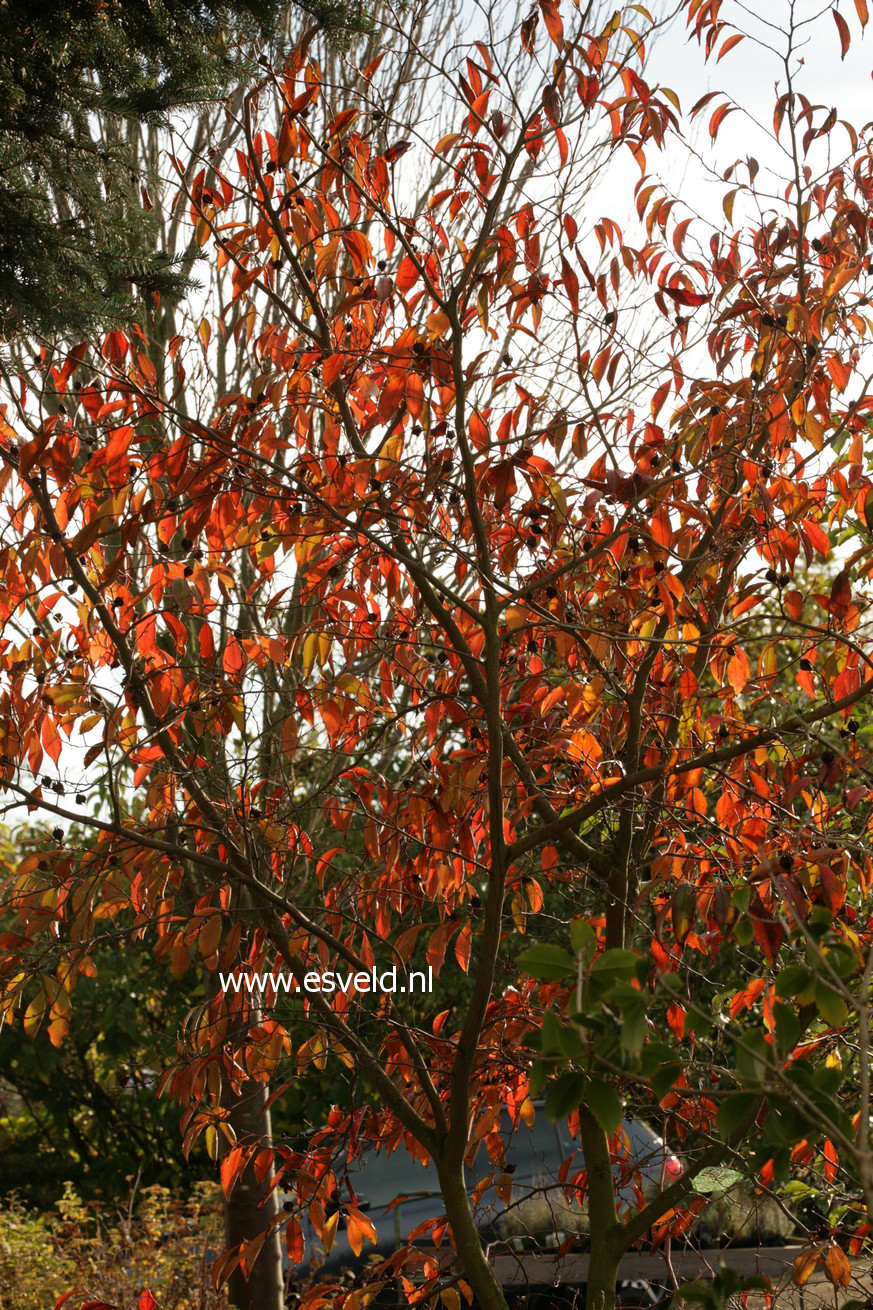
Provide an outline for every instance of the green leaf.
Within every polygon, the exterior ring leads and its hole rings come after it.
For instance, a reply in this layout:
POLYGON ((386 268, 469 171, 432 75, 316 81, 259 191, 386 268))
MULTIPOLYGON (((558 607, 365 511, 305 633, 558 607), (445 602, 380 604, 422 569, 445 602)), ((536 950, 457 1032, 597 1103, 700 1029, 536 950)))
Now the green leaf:
POLYGON ((736 1053, 736 1067, 743 1080, 755 1084, 765 1081, 772 1066, 772 1048, 768 1043, 763 1032, 753 1029, 746 1029, 742 1035, 742 1042, 738 1045, 736 1053))
POLYGON ((719 1109, 717 1117, 717 1132, 722 1139, 727 1140, 736 1129, 743 1125, 753 1109, 758 1103, 759 1098, 754 1093, 738 1093, 727 1097, 719 1109))
POLYGON ((592 965, 592 974, 603 975, 612 974, 615 979, 628 980, 634 976, 639 958, 636 954, 630 951, 621 949, 610 949, 603 952, 592 965))
POLYGON ((547 1115, 553 1122, 567 1117, 578 1108, 586 1092, 587 1078, 585 1074, 574 1072, 565 1072, 552 1082, 546 1094, 544 1106, 547 1115))
POLYGON ((798 1018, 794 1011, 782 1002, 776 1001, 773 1007, 775 1022, 776 1039, 780 1050, 783 1054, 789 1054, 794 1048, 799 1038, 800 1026, 798 1018))
POLYGON ((562 1051, 561 1034, 562 1024, 557 1015, 551 1011, 546 1011, 543 1015, 541 1033, 540 1048, 544 1054, 554 1054, 562 1051))
POLYGON ((694 1177, 692 1185, 696 1192, 703 1195, 716 1194, 722 1194, 738 1183, 743 1181, 743 1175, 736 1170, 723 1167, 710 1167, 694 1177))
POLYGON ((734 936, 737 942, 741 945, 749 945, 752 941, 754 937, 754 929, 753 925, 748 918, 740 918, 736 923, 734 929, 734 936))
POLYGON ((815 997, 816 1005, 822 1018, 833 1028, 841 1027, 845 1023, 847 1016, 847 1007, 845 1001, 822 980, 817 980, 815 986, 815 997))
POLYGON ((792 997, 805 990, 810 978, 809 971, 801 966, 797 965, 789 965, 778 974, 775 980, 775 987, 776 995, 781 998, 792 997))
POLYGON ((659 1101, 672 1089, 684 1068, 682 1064, 677 1061, 667 1063, 662 1066, 652 1075, 650 1080, 653 1093, 659 1101))
POLYGON ((533 1098, 541 1095, 546 1085, 547 1078, 546 1065, 544 1061, 540 1060, 535 1060, 531 1068, 529 1079, 529 1093, 533 1098))
POLYGON ((583 1093, 585 1102, 605 1132, 611 1135, 618 1131, 622 1121, 623 1113, 622 1104, 614 1088, 607 1084, 592 1079, 583 1093))
POLYGON ((646 1024, 646 1003, 645 998, 640 992, 632 991, 632 995, 621 1002, 622 1016, 622 1023, 620 1039, 622 1047, 631 1055, 636 1056, 640 1054, 645 1040, 646 1024))
POLYGON ((580 1058, 583 1052, 582 1036, 577 1025, 561 1025, 559 1036, 559 1043, 562 1054, 572 1060, 580 1058))
POLYGON ((560 981, 572 974, 575 970, 575 962, 572 956, 563 948, 557 945, 545 943, 536 943, 520 954, 518 964, 522 971, 534 978, 546 981, 560 981))
POLYGON ((570 924, 570 936, 572 946, 575 952, 580 953, 589 957, 596 945, 596 933, 588 921, 582 918, 574 918, 570 924))

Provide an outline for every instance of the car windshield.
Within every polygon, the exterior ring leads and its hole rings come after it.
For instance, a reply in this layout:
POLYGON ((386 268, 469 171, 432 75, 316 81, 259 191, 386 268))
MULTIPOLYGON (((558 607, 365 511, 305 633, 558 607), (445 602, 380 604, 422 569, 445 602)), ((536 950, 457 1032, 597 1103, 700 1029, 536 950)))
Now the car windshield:
POLYGON ((438 1193, 439 1183, 435 1167, 431 1161, 425 1166, 409 1155, 405 1147, 401 1145, 391 1155, 370 1151, 363 1160, 353 1162, 349 1169, 349 1177, 360 1203, 368 1204, 372 1208, 383 1209, 399 1196, 410 1195, 423 1192, 438 1193))
MULTIPOLYGON (((553 1176, 560 1166, 561 1158, 555 1126, 550 1122, 543 1109, 537 1109, 533 1126, 529 1128, 521 1118, 513 1132, 508 1112, 502 1111, 500 1121, 500 1130, 507 1143, 506 1164, 513 1167, 513 1181, 532 1180, 553 1176)), ((486 1146, 481 1144, 472 1166, 467 1172, 468 1181, 474 1183, 493 1172, 496 1167, 488 1154, 486 1146)))
MULTIPOLYGON (((363 1160, 354 1162, 349 1171, 349 1178, 360 1201, 376 1209, 384 1208, 399 1196, 439 1192, 439 1181, 432 1160, 425 1166, 410 1156, 402 1145, 390 1155, 369 1151, 363 1160)), ((538 1109, 532 1129, 521 1119, 513 1132, 507 1111, 501 1112, 500 1129, 507 1143, 506 1163, 514 1167, 513 1176, 515 1182, 543 1179, 555 1176, 562 1159, 555 1128, 542 1109, 538 1109)), ((471 1168, 467 1169, 467 1180, 470 1187, 494 1171, 495 1167, 484 1145, 480 1145, 471 1168)))

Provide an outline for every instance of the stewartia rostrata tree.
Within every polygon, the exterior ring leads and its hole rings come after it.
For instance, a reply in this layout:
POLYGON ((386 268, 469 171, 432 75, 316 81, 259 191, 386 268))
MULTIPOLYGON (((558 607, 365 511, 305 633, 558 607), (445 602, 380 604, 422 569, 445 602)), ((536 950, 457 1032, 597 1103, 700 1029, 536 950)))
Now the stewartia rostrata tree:
MULTIPOLYGON (((794 1172, 825 1183, 858 1252, 873 1194, 869 1146, 868 695, 873 684, 864 615, 873 521, 867 433, 873 404, 865 358, 873 172, 867 137, 801 92, 792 13, 769 41, 784 60, 765 166, 750 158, 729 169, 716 228, 657 183, 657 158, 700 121, 711 148, 734 104, 717 92, 692 105, 646 78, 652 16, 634 4, 612 16, 540 0, 517 30, 493 21, 459 58, 386 32, 385 48, 338 100, 309 37, 236 104, 244 145, 228 158, 174 159, 182 205, 205 255, 232 272, 233 299, 159 353, 145 331, 41 352, 30 374, 5 378, 1 771, 8 800, 58 820, 54 847, 22 861, 6 890, 3 943, 6 1013, 61 1043, 94 940, 116 931, 180 976, 200 962, 211 982, 159 1087, 182 1104, 187 1147, 204 1138, 230 1195, 239 1186, 261 1198, 257 1229, 218 1263, 219 1280, 240 1268, 258 1305, 276 1304, 278 1233, 299 1260, 304 1210, 329 1247, 339 1222, 327 1204, 338 1183, 350 1243, 361 1250, 373 1228, 342 1181, 340 1143, 353 1154, 367 1141, 435 1160, 459 1269, 446 1272, 415 1239, 369 1279, 401 1278, 409 1299, 507 1305, 477 1230, 463 1162, 488 1149, 504 1196, 496 1107, 529 1116, 537 1093, 578 1132, 585 1155, 567 1163, 566 1195, 588 1205, 592 1238, 589 1306, 610 1305, 620 1256, 636 1242, 682 1234, 702 1202, 692 1180, 726 1161, 768 1188, 794 1172), (411 998, 336 993, 259 1007, 216 986, 217 971, 400 969, 430 964, 454 998, 438 1015, 411 998), (617 1214, 613 1170, 623 1104, 658 1123, 687 1162, 684 1174, 630 1216, 617 1214), (270 1140, 265 1108, 294 1079, 328 1066, 348 1070, 354 1112, 332 1111, 307 1154, 270 1140), (611 159, 640 173, 621 224, 578 202, 611 159), (210 394, 206 364, 219 335, 250 360, 254 379, 245 393, 210 394), (431 79, 446 135, 402 118, 399 66, 431 79), (74 818, 90 836, 73 849, 64 833, 74 818)), ((688 59, 727 56, 743 37, 726 5, 687 5, 688 59)), ((844 1249, 829 1239, 809 1249, 797 1281, 821 1264, 837 1286, 850 1277, 844 1249)), ((362 1292, 316 1284, 306 1304, 362 1305, 362 1292)), ((833 6, 815 39, 850 45, 850 21, 833 6)))

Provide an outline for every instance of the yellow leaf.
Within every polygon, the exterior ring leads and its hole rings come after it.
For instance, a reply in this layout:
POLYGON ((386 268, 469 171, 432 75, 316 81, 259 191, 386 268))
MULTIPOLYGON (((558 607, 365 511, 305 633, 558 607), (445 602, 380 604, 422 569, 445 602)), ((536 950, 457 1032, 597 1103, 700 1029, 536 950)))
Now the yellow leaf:
POLYGON ((30 1002, 25 1013, 23 1023, 25 1034, 29 1037, 34 1037, 39 1029, 47 1011, 49 1002, 45 991, 42 987, 36 997, 30 1002))
POLYGON ((318 1070, 322 1071, 325 1069, 327 1061, 327 1047, 322 1033, 319 1031, 315 1033, 310 1041, 310 1048, 312 1052, 313 1063, 318 1070))
POLYGON ((402 455, 404 443, 402 434, 398 434, 389 438, 385 443, 383 449, 383 462, 388 461, 399 461, 402 455))
POLYGON ((318 651, 319 641, 318 633, 310 633, 305 639, 303 645, 303 668, 304 676, 309 676, 313 669, 318 651))
POLYGON ((322 1242, 325 1255, 329 1255, 335 1239, 339 1216, 339 1212, 337 1209, 324 1223, 322 1235, 322 1242))
POLYGON ((544 477, 552 500, 555 506, 558 522, 565 523, 567 519, 567 503, 566 496, 562 487, 558 481, 550 477, 544 477))

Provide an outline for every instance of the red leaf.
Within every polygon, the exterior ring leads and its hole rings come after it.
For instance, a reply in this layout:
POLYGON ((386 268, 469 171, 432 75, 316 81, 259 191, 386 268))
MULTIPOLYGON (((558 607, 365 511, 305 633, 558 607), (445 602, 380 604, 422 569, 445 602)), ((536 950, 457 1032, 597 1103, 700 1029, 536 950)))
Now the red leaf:
POLYGON ((713 141, 716 137, 719 129, 723 122, 729 114, 735 110, 736 106, 725 104, 715 110, 711 118, 709 126, 710 135, 713 141))
POLYGON ((690 292, 681 288, 663 287, 662 291, 672 299, 677 306, 692 308, 697 308, 711 301, 712 295, 690 292))
POLYGON ((199 644, 200 658, 205 661, 214 658, 215 652, 214 638, 210 624, 205 620, 201 625, 199 632, 199 644))
POLYGON ((831 11, 838 30, 841 47, 841 59, 844 59, 850 47, 850 35, 848 26, 844 18, 833 8, 831 11))
POLYGON ((562 275, 562 280, 566 289, 569 300, 574 313, 578 313, 579 307, 579 281, 577 276, 564 256, 562 255, 561 259, 562 275))
POLYGON ((272 1150, 265 1148, 258 1151, 254 1159, 253 1168, 256 1180, 261 1186, 274 1167, 274 1154, 272 1150))
POLYGON ((150 1290, 144 1289, 139 1298, 137 1305, 137 1310, 158 1310, 158 1303, 150 1290))
POLYGON ((292 1264, 298 1264, 302 1261, 304 1254, 304 1238, 301 1225, 298 1219, 293 1216, 289 1220, 286 1230, 285 1239, 287 1253, 292 1264))
POLYGON ((838 1154, 833 1143, 829 1138, 825 1138, 823 1146, 824 1166, 825 1174, 826 1178, 829 1183, 834 1183, 836 1179, 839 1160, 838 1154))
POLYGON ((127 337, 120 331, 114 331, 107 334, 103 341, 102 353, 105 359, 116 365, 122 363, 127 354, 129 345, 127 337))
POLYGON ((851 604, 852 596, 849 571, 844 568, 834 579, 830 594, 831 612, 840 618, 845 617, 851 604))

